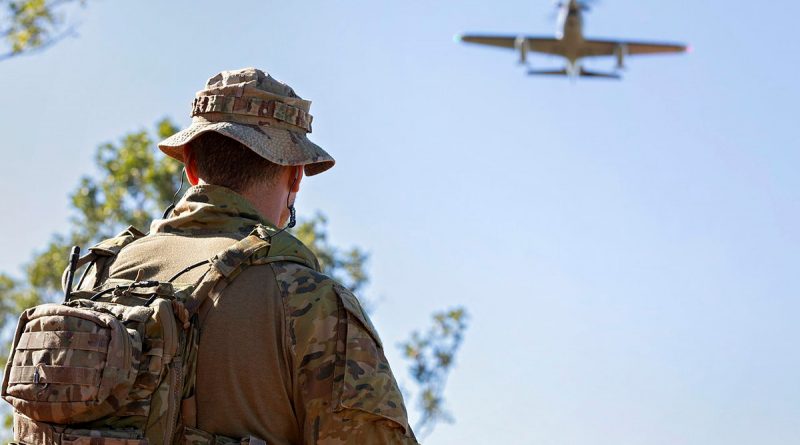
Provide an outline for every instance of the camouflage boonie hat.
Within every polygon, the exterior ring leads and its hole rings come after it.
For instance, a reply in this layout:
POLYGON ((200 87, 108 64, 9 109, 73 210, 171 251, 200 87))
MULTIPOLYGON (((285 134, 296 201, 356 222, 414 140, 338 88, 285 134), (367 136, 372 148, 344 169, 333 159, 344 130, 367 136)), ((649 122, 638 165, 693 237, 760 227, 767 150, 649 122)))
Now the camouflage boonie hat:
POLYGON ((213 131, 237 140, 267 160, 282 165, 290 166, 303 165, 307 176, 318 174, 332 167, 335 161, 328 153, 307 138, 307 133, 311 132, 312 117, 309 112, 311 102, 300 98, 289 86, 253 67, 232 71, 223 71, 208 80, 205 88, 197 93, 191 111, 192 123, 189 127, 162 141, 158 146, 166 155, 183 162, 183 149, 187 143, 202 133, 213 131))

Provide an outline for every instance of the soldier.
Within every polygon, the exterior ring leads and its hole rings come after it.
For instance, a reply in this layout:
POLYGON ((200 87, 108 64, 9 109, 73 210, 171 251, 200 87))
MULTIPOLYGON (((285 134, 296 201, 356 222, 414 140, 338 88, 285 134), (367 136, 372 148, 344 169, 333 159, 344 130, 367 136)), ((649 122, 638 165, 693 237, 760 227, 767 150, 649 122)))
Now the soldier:
MULTIPOLYGON (((245 268, 218 297, 207 299, 199 311, 201 332, 197 365, 195 398, 182 406, 183 424, 199 431, 233 438, 255 436, 271 444, 416 444, 401 393, 384 354, 380 338, 355 297, 345 287, 320 272, 317 259, 301 242, 280 228, 294 223, 293 204, 303 177, 319 174, 334 166, 334 159, 305 136, 311 131, 310 102, 302 99, 288 86, 255 68, 217 73, 196 96, 192 110, 192 125, 158 144, 164 153, 182 162, 192 186, 166 218, 152 222, 150 234, 123 249, 109 271, 109 278, 134 279, 138 276, 164 280, 249 234, 258 223, 265 226, 272 239, 269 254, 280 261, 245 268)), ((180 280, 190 282, 200 277, 203 267, 186 272, 180 280)))

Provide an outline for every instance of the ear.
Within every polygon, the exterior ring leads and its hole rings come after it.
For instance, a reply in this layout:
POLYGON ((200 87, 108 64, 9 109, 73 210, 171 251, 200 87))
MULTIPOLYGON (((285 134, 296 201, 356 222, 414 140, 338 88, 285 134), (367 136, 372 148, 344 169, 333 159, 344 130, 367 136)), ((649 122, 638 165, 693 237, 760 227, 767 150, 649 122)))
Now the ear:
POLYGON ((183 155, 186 174, 188 180, 193 187, 199 183, 199 178, 197 168, 196 158, 194 156, 190 145, 186 145, 183 150, 183 155))
POLYGON ((293 166, 290 171, 289 180, 290 193, 297 193, 300 187, 300 183, 303 177, 304 166, 293 166))

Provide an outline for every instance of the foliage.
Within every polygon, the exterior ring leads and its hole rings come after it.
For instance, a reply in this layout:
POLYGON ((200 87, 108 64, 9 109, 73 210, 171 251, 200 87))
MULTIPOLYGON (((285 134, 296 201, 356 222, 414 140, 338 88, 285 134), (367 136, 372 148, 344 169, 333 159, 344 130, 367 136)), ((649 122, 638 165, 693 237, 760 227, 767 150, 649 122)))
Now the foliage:
POLYGON ((357 247, 352 248, 344 252, 328 243, 326 226, 327 218, 322 214, 318 212, 310 219, 303 221, 293 230, 293 234, 314 252, 320 263, 323 273, 336 279, 351 289, 354 293, 358 293, 369 280, 363 267, 368 258, 367 254, 357 247))
MULTIPOLYGON (((10 274, 0 273, 0 335, 4 349, 8 350, 11 331, 19 311, 37 304, 61 299, 61 274, 66 266, 69 249, 72 245, 87 246, 114 235, 130 225, 147 230, 150 220, 161 216, 165 207, 172 201, 176 191, 186 190, 187 186, 181 187, 181 164, 155 150, 153 137, 146 131, 128 133, 117 143, 105 143, 98 148, 95 158, 98 174, 83 176, 70 197, 74 210, 70 234, 56 234, 46 247, 37 253, 25 269, 24 279, 15 279, 10 274)), ((404 346, 407 357, 412 360, 413 377, 419 386, 420 405, 423 410, 422 424, 426 429, 446 417, 443 407, 443 391, 446 378, 463 335, 465 320, 463 309, 458 309, 434 315, 435 324, 423 335, 415 333, 404 346)), ((361 291, 369 279, 364 266, 369 255, 356 247, 344 251, 329 244, 325 216, 318 213, 312 217, 302 221, 293 231, 318 257, 324 272, 340 281, 356 292, 361 291)), ((169 120, 165 119, 158 123, 155 136, 162 140, 178 130, 169 120)))
MULTIPOLYGON (((70 198, 75 210, 71 234, 56 234, 46 248, 36 254, 33 259, 25 268, 25 280, 16 280, 10 274, 0 273, 0 332, 6 345, 11 331, 7 328, 14 323, 16 315, 23 309, 44 302, 55 301, 61 294, 61 274, 65 267, 70 246, 75 245, 86 246, 113 235, 129 225, 146 228, 152 216, 160 214, 160 208, 170 201, 174 192, 178 187, 180 164, 168 158, 154 155, 153 141, 145 130, 126 135, 118 145, 106 144, 99 147, 95 161, 101 173, 98 177, 84 176, 70 198)), ((159 123, 157 137, 165 137, 178 131, 168 120, 159 123)))
POLYGON ((443 421, 452 422, 452 417, 446 410, 444 406, 444 391, 448 374, 453 366, 457 352, 462 342, 467 325, 467 314, 464 308, 459 307, 445 311, 438 312, 433 315, 433 324, 423 335, 418 331, 412 332, 410 339, 401 345, 406 358, 410 360, 410 371, 418 387, 417 401, 422 414, 421 419, 416 426, 418 437, 424 437, 431 432, 436 423, 443 421))
POLYGON ((0 0, 0 7, 5 15, 0 22, 0 33, 5 39, 6 48, 0 56, 0 60, 33 51, 45 48, 57 42, 73 32, 73 27, 67 24, 66 15, 67 9, 71 6, 81 6, 85 5, 85 0, 0 0))

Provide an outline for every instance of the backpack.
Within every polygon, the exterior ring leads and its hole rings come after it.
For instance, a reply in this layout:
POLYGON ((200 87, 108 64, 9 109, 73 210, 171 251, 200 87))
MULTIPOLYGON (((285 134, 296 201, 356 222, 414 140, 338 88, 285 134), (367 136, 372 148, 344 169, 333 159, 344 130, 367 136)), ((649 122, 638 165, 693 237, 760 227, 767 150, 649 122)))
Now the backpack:
POLYGON ((84 257, 72 260, 62 282, 66 295, 64 303, 43 304, 26 310, 20 316, 2 385, 2 397, 14 407, 14 440, 19 444, 77 445, 238 444, 266 445, 265 441, 252 437, 236 439, 213 435, 197 429, 194 393, 199 333, 198 310, 205 299, 220 292, 247 266, 281 260, 309 265, 307 259, 290 256, 269 256, 272 238, 264 226, 258 225, 249 235, 208 260, 188 266, 167 281, 145 280, 138 276, 135 281, 108 278, 110 265, 124 246, 146 235, 131 227, 117 236, 92 247, 84 257), (176 279, 187 271, 204 266, 208 268, 195 283, 176 283, 176 279), (89 264, 75 291, 71 291, 74 270, 89 264))

